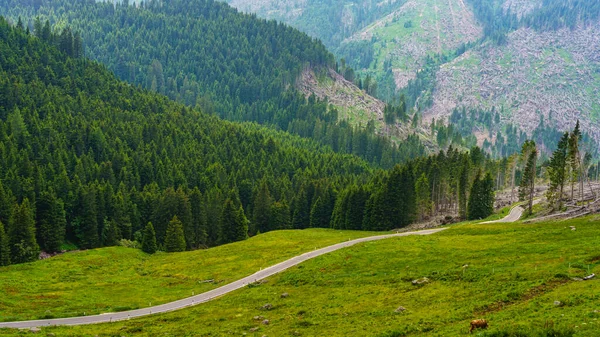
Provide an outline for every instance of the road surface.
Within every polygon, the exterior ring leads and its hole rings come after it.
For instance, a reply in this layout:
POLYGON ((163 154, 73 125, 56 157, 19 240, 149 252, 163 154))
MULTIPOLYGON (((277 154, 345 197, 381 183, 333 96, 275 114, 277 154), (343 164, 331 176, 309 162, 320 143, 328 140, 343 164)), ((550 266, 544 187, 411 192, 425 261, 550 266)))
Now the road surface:
POLYGON ((112 322, 172 311, 204 303, 244 287, 249 284, 269 277, 315 257, 322 255, 360 243, 396 237, 415 235, 428 235, 436 233, 446 229, 447 228, 439 228, 427 230, 384 235, 361 238, 333 245, 297 256, 275 265, 262 270, 252 275, 213 290, 197 295, 180 300, 142 309, 97 315, 66 318, 11 322, 0 323, 0 328, 27 328, 62 325, 81 325, 112 322))
POLYGON ((509 223, 518 221, 521 217, 524 211, 525 211, 523 207, 519 206, 516 206, 512 208, 507 216, 501 219, 493 221, 482 222, 483 224, 502 223, 509 223))

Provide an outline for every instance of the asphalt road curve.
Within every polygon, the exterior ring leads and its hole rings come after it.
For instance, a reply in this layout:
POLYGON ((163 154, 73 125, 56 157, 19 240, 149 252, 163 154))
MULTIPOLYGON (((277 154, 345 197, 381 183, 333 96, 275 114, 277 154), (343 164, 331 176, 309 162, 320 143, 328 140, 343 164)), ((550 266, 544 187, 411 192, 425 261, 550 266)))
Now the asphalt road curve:
POLYGON ((512 208, 507 216, 501 219, 493 221, 483 222, 483 224, 500 223, 510 223, 518 221, 521 217, 523 215, 524 209, 522 206, 516 206, 512 208))
POLYGON ((275 265, 259 271, 249 276, 213 290, 187 298, 163 304, 142 309, 97 315, 66 318, 37 320, 0 323, 0 328, 27 328, 62 325, 81 325, 112 322, 126 320, 133 318, 168 312, 204 303, 234 291, 254 282, 259 281, 283 271, 315 257, 322 255, 360 243, 398 237, 414 235, 430 235, 441 231, 447 228, 439 228, 427 230, 384 235, 361 238, 337 244, 302 254, 275 265))

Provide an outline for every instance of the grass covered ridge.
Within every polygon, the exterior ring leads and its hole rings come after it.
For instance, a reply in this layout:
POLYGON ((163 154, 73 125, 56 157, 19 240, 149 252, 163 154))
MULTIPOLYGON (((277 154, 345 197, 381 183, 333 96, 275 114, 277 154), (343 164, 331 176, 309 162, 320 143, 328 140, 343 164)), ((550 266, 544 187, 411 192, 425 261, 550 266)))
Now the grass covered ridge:
POLYGON ((69 253, 43 261, 0 268, 0 321, 7 321, 78 316, 136 309, 176 300, 216 288, 302 253, 347 240, 381 233, 319 229, 277 231, 262 234, 245 241, 203 250, 180 253, 147 255, 139 250, 121 247, 114 247, 69 253), (202 282, 212 279, 216 282, 202 282))

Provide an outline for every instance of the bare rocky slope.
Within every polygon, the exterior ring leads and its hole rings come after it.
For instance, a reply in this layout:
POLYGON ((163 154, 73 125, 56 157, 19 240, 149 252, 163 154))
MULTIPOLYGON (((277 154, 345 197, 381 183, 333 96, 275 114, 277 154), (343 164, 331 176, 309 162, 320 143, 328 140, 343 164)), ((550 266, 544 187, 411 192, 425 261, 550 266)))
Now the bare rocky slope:
POLYGON ((353 83, 347 80, 332 69, 318 69, 306 68, 296 82, 296 87, 307 96, 314 95, 321 99, 327 99, 329 103, 336 107, 339 112, 339 119, 344 120, 356 127, 366 127, 371 121, 377 134, 388 136, 395 141, 400 141, 412 134, 417 134, 427 147, 433 150, 435 147, 428 134, 427 130, 420 128, 416 129, 412 128, 410 124, 398 122, 394 125, 385 125, 383 113, 385 106, 384 102, 368 94, 359 88, 353 83))
POLYGON ((433 104, 426 112, 426 117, 431 118, 447 117, 457 107, 488 109, 494 108, 503 111, 502 120, 517 125, 528 133, 532 132, 542 119, 563 131, 573 127, 577 119, 581 120, 583 129, 591 134, 596 140, 600 140, 600 23, 578 27, 573 30, 565 28, 555 31, 539 32, 525 27, 509 34, 506 45, 498 46, 491 43, 487 43, 471 50, 449 63, 443 65, 437 73, 433 104))

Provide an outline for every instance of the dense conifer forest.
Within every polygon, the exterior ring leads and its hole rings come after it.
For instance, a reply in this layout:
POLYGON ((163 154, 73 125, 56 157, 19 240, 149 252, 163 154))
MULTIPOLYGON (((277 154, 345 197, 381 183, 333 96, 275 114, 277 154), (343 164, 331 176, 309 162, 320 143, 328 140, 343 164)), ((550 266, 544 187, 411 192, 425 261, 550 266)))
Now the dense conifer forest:
MULTIPOLYGON (((33 259, 36 250, 57 251, 66 240, 84 249, 114 244, 121 239, 131 240, 149 221, 153 224, 159 245, 163 245, 170 223, 176 214, 182 224, 188 250, 245 238, 220 231, 225 226, 220 219, 230 219, 226 211, 235 213, 234 220, 248 226, 243 210, 251 210, 261 180, 268 184, 275 211, 283 214, 277 228, 288 228, 291 224, 296 190, 325 191, 359 178, 373 171, 365 162, 354 156, 336 154, 311 142, 249 124, 233 124, 174 102, 161 95, 144 91, 120 82, 100 65, 84 59, 71 58, 20 28, 12 28, 2 19, 0 34, 0 221, 10 241, 13 263, 33 259)), ((251 235, 258 230, 250 228, 251 235)))
POLYGON ((233 121, 254 121, 307 138, 312 138, 340 153, 355 154, 384 168, 391 168, 394 164, 427 154, 425 148, 418 140, 395 145, 388 139, 376 136, 369 128, 355 128, 338 118, 339 112, 326 101, 311 97, 307 99, 293 87, 301 71, 306 68, 336 67, 336 61, 322 43, 284 24, 260 19, 253 15, 241 14, 224 3, 206 0, 147 1, 138 6, 127 3, 97 2, 93 0, 24 1, 11 0, 0 3, 0 14, 18 21, 48 42, 55 43, 70 55, 79 52, 81 46, 85 55, 104 64, 121 79, 159 93, 188 106, 199 106, 205 111, 233 121), (72 36, 77 45, 75 49, 68 49, 52 36, 72 36))
POLYGON ((452 149, 429 158, 419 159, 387 171, 377 170, 356 156, 338 154, 313 142, 255 125, 232 123, 172 101, 161 95, 120 82, 101 65, 83 58, 74 58, 19 26, 13 28, 2 18, 0 24, 0 237, 0 261, 4 264, 36 260, 39 251, 54 252, 65 248, 66 243, 83 249, 120 244, 140 245, 146 252, 196 249, 245 239, 250 235, 277 229, 319 227, 385 230, 402 227, 447 209, 459 209, 466 215, 466 196, 476 176, 488 172, 499 176, 506 173, 498 163, 490 160, 476 147, 466 154, 452 149))

